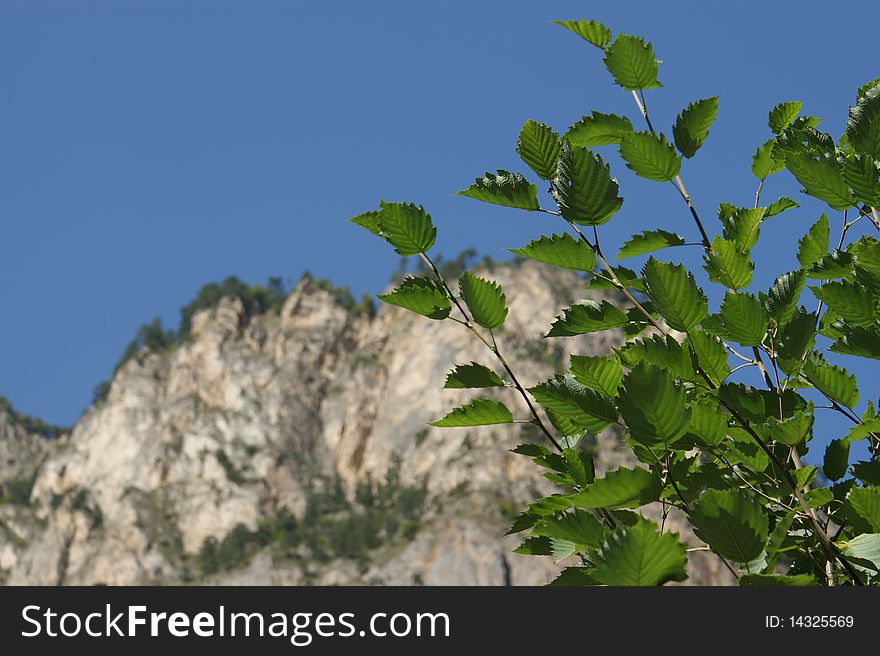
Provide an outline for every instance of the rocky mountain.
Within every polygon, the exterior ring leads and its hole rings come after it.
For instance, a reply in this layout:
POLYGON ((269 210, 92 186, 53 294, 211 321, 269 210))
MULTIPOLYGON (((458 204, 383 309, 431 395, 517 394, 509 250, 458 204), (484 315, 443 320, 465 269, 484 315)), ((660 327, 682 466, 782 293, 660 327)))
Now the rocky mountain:
MULTIPOLYGON (((518 536, 503 536, 512 518, 528 501, 553 489, 529 459, 509 452, 517 443, 540 440, 531 425, 439 430, 426 424, 468 398, 469 392, 441 389, 445 375, 454 363, 477 361, 492 364, 484 347, 457 323, 433 321, 386 306, 374 316, 345 309, 326 287, 304 277, 278 311, 252 315, 240 300, 225 298, 216 307, 195 314, 187 340, 161 352, 144 349, 117 371, 106 398, 88 410, 68 434, 46 437, 31 430, 10 408, 0 407, 0 578, 8 584, 468 584, 544 584, 561 568, 550 560, 513 554, 518 536)), ((566 304, 584 297, 600 298, 573 275, 526 262, 520 266, 501 266, 488 274, 506 289, 511 313, 499 340, 522 381, 536 382, 549 376, 570 353, 605 354, 623 335, 603 335, 541 341, 553 316, 566 304)), ((631 462, 617 432, 609 428, 591 443, 600 469, 631 462)), ((724 583, 729 579, 716 561, 696 552, 691 563, 691 583, 724 583)), ((507 389, 498 396, 522 412, 521 400, 507 389)))

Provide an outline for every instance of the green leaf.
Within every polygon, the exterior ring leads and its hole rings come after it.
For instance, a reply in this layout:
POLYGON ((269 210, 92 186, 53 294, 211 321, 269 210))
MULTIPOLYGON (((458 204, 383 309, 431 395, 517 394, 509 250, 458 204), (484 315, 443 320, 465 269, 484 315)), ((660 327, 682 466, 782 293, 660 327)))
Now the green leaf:
POLYGON ((834 494, 829 488, 819 487, 806 492, 804 495, 805 500, 810 508, 818 509, 830 503, 834 500, 834 494))
POLYGON ((796 271, 784 274, 776 279, 766 298, 765 303, 768 314, 780 326, 787 324, 794 316, 797 309, 797 305, 805 280, 804 274, 800 271, 796 271))
POLYGON ((545 537, 529 537, 524 540, 520 546, 513 550, 513 553, 524 555, 553 555, 552 543, 550 539, 545 537))
POLYGON ((482 178, 476 178, 474 184, 464 190, 457 192, 457 194, 485 202, 532 211, 539 210, 539 204, 537 198, 537 186, 529 182, 520 174, 499 169, 495 174, 487 172, 482 178))
POLYGON ((408 256, 426 252, 434 245, 436 238, 436 229, 433 225, 430 215, 420 206, 406 203, 390 203, 382 201, 378 222, 381 231, 380 235, 390 243, 399 255, 408 256))
POLYGON ((736 208, 723 203, 718 215, 723 225, 723 234, 724 238, 735 243, 739 250, 747 253, 758 241, 760 225, 764 217, 764 208, 736 208))
POLYGON ((852 470, 854 476, 864 483, 873 486, 880 486, 880 461, 876 460, 862 461, 853 465, 852 470))
POLYGON ((877 162, 865 155, 856 154, 844 161, 843 170, 843 176, 846 183, 851 189, 855 197, 862 202, 874 207, 880 206, 880 181, 878 177, 880 173, 877 162))
POLYGON ((777 105, 769 112, 768 119, 768 124, 771 130, 777 135, 783 132, 798 116, 802 108, 802 102, 798 101, 781 102, 777 105))
POLYGON ((880 332, 876 329, 867 329, 859 327, 852 327, 831 346, 830 350, 834 352, 868 358, 880 359, 880 332))
POLYGON ((856 98, 857 103, 867 92, 880 85, 880 76, 862 85, 858 88, 856 98))
POLYGON ((556 163, 561 147, 561 143, 558 134, 548 126, 530 119, 523 125, 517 143, 517 152, 522 160, 541 178, 549 181, 556 173, 556 163))
POLYGON ((786 157, 786 166, 804 188, 804 192, 825 202, 834 209, 843 210, 853 206, 855 202, 843 177, 841 167, 837 161, 823 156, 818 160, 803 152, 790 152, 786 157))
POLYGON ((562 26, 580 36, 590 43, 599 48, 604 50, 612 37, 612 31, 604 25, 594 20, 581 19, 580 21, 566 21, 554 20, 553 23, 562 26))
POLYGON ((609 536, 593 558, 595 565, 595 578, 606 585, 647 586, 661 585, 669 581, 684 581, 687 577, 685 569, 686 560, 686 546, 675 533, 660 533, 654 523, 640 517, 633 526, 620 528, 609 536))
POLYGON ((677 155, 673 146, 667 142, 665 136, 647 132, 631 132, 623 135, 620 146, 620 154, 627 166, 638 175, 645 178, 662 182, 671 181, 677 176, 680 170, 681 158, 677 155))
POLYGON ((755 502, 744 492, 734 489, 720 490, 708 489, 690 507, 689 518, 697 536, 709 545, 718 554, 739 563, 747 563, 759 557, 767 544, 769 529, 767 516, 760 505, 755 502))
POLYGON ((606 67, 612 75, 616 84, 629 91, 649 89, 663 86, 657 79, 659 64, 655 57, 652 45, 645 42, 642 37, 620 34, 606 50, 604 61, 606 67))
POLYGON ((360 226, 374 234, 381 237, 381 227, 379 221, 380 211, 372 210, 363 213, 348 220, 350 222, 360 226))
POLYGON ((716 119, 718 108, 718 97, 710 97, 690 104, 678 115, 673 130, 674 139, 676 146, 683 155, 688 158, 692 158, 708 137, 709 129, 716 119))
POLYGON ((766 575, 772 574, 781 551, 788 537, 788 533, 795 516, 794 511, 788 511, 782 516, 778 518, 775 525, 770 533, 766 550, 766 566, 763 572, 766 575))
MULTIPOLYGON (((616 267, 611 267, 621 284, 627 288, 639 291, 644 291, 643 283, 634 270, 621 266, 616 267)), ((613 283, 603 277, 595 277, 587 284, 587 289, 594 290, 599 290, 616 289, 613 283)))
POLYGON ((622 376, 622 368, 618 356, 592 356, 570 355, 570 362, 571 373, 576 381, 585 386, 611 397, 616 397, 622 376))
POLYGON ((741 576, 738 583, 743 586, 780 587, 803 587, 816 585, 818 584, 814 575, 807 573, 805 574, 790 575, 776 574, 746 574, 741 576))
POLYGON ((541 262, 569 269, 584 271, 592 271, 596 264, 596 256, 592 249, 582 241, 575 238, 568 233, 564 233, 560 235, 554 234, 549 237, 543 235, 540 239, 532 241, 524 247, 519 249, 508 249, 514 254, 541 262))
POLYGON ((843 477, 848 469, 848 465, 850 446, 849 441, 845 439, 832 439, 826 447, 823 464, 823 471, 827 479, 832 480, 837 480, 843 477))
POLYGON ((809 435, 814 422, 814 412, 812 402, 806 410, 795 413, 790 419, 780 420, 770 416, 767 423, 762 427, 765 437, 789 446, 796 446, 803 442, 809 435))
POLYGON ((858 152, 868 156, 876 160, 880 160, 880 86, 875 86, 863 94, 859 99, 855 107, 850 108, 846 131, 850 145, 858 152))
POLYGON ((827 255, 824 255, 810 268, 806 272, 808 278, 820 279, 823 280, 845 277, 853 273, 853 258, 848 252, 836 250, 827 255))
POLYGON ((613 400, 607 396, 577 382, 573 377, 559 375, 528 390, 538 403, 560 416, 568 419, 594 433, 598 432, 617 420, 618 414, 613 400))
POLYGON ((590 567, 582 567, 572 566, 564 569, 549 585, 553 587, 566 586, 588 586, 599 585, 600 583, 594 576, 594 568, 590 567))
POLYGON ((459 389, 478 388, 501 387, 505 386, 504 382, 494 371, 483 365, 473 362, 469 364, 462 364, 456 365, 452 371, 448 374, 444 386, 445 389, 459 389))
POLYGON ((564 138, 575 146, 590 147, 621 143, 623 135, 633 131, 633 126, 629 119, 623 116, 602 113, 594 110, 590 116, 583 116, 580 120, 570 127, 564 138))
POLYGON ((672 329, 686 332, 695 327, 708 313, 708 302, 692 276, 682 265, 660 262, 651 256, 643 267, 642 274, 646 292, 672 329))
POLYGON ((651 364, 666 370, 674 377, 686 380, 692 380, 695 376, 695 372, 690 351, 671 336, 665 336, 655 335, 630 342, 617 351, 625 365, 631 368, 640 362, 651 364))
POLYGON ((484 399, 478 399, 456 408, 441 419, 430 424, 436 427, 465 427, 511 423, 513 418, 511 413, 504 404, 496 400, 484 399))
POLYGON ((772 202, 765 210, 763 218, 765 219, 779 214, 785 211, 799 207, 798 203, 792 199, 785 196, 783 196, 772 202))
POLYGON ((735 243, 716 236, 712 243, 711 255, 707 255, 704 267, 710 280, 735 290, 747 288, 751 282, 754 265, 750 260, 748 254, 741 251, 735 243))
POLYGON ((816 325, 815 316, 802 308, 798 308, 789 323, 784 325, 778 333, 775 344, 778 355, 779 367, 788 375, 796 375, 802 367, 802 357, 811 348, 815 338, 815 329, 816 325))
POLYGON ((693 349, 702 370, 708 376, 715 386, 721 385, 722 381, 731 373, 731 368, 728 363, 727 353, 721 341, 715 336, 703 331, 696 331, 689 334, 688 341, 693 349))
POLYGON ((872 433, 880 435, 880 414, 877 414, 872 401, 869 401, 866 409, 861 418, 860 422, 851 428, 847 436, 847 440, 854 441, 864 439, 872 433))
POLYGON ((432 319, 441 320, 447 318, 451 311, 451 303, 444 289, 432 279, 421 277, 406 277, 398 288, 388 294, 377 295, 382 302, 412 311, 432 319))
POLYGON ((751 168, 752 173, 757 179, 762 180, 766 179, 769 175, 779 172, 785 168, 785 161, 775 158, 773 153, 776 142, 775 138, 772 138, 760 146, 759 146, 752 159, 751 168))
POLYGON ((873 533, 880 533, 880 493, 877 489, 857 488, 853 488, 847 496, 847 499, 857 514, 863 518, 869 525, 873 533))
POLYGON ((556 318, 547 337, 572 336, 626 326, 629 322, 629 318, 623 311, 606 301, 599 302, 591 300, 585 300, 564 309, 562 314, 556 318))
POLYGON ((747 292, 734 293, 728 291, 724 296, 719 315, 721 323, 720 331, 714 329, 710 331, 746 346, 756 346, 764 340, 769 322, 769 318, 763 304, 754 295, 747 292))
POLYGON ((619 402, 620 412, 633 439, 647 446, 653 446, 658 444, 671 445, 687 432, 690 419, 690 412, 686 406, 686 391, 682 386, 676 383, 669 372, 658 367, 641 363, 636 366, 624 377, 619 402))
POLYGON ((689 432, 701 441, 710 446, 717 446, 721 443, 728 432, 727 416, 712 399, 704 397, 696 400, 688 406, 691 412, 689 427, 689 432))
POLYGON ((865 287, 846 281, 840 282, 827 282, 821 286, 810 286, 811 290, 818 299, 824 301, 830 309, 851 325, 868 327, 874 325, 878 318, 878 310, 874 295, 865 287))
POLYGON ((641 468, 630 469, 625 467, 621 467, 615 470, 609 471, 604 476, 569 498, 574 507, 591 509, 600 508, 618 508, 639 507, 658 499, 661 489, 661 484, 658 478, 649 471, 641 468))
POLYGON ((829 250, 829 245, 830 229, 828 219, 824 212, 804 237, 798 241, 798 250, 797 257, 802 269, 809 269, 819 261, 829 250))
POLYGON ((552 192, 563 218, 581 225, 601 225, 608 221, 622 206, 623 200, 618 194, 618 184, 611 176, 609 167, 598 154, 591 153, 588 149, 563 143, 557 162, 557 169, 552 192))
POLYGON ((677 234, 660 229, 656 229, 635 234, 621 247, 616 259, 631 257, 655 251, 664 248, 683 245, 686 243, 684 238, 677 234))
POLYGON ((532 531, 533 535, 569 541, 578 546, 580 550, 586 547, 599 547, 606 530, 591 512, 575 508, 558 515, 550 516, 542 519, 534 527, 532 531))
POLYGON ((843 551, 846 556, 850 558, 869 562, 872 566, 871 571, 876 572, 880 571, 880 533, 866 533, 858 536, 848 541, 843 551))
POLYGON ((803 372, 811 384, 830 398, 846 407, 852 408, 858 403, 859 395, 856 378, 844 369, 831 364, 826 361, 817 353, 813 353, 804 363, 803 372))
POLYGON ((497 283, 475 276, 466 271, 460 278, 459 283, 462 297, 470 310, 475 322, 488 329, 494 329, 500 327, 505 321, 508 311, 506 303, 506 298, 502 289, 497 283))
MULTIPOLYGON (((728 407, 737 412, 740 416, 749 421, 756 422, 766 421, 768 417, 779 416, 780 412, 779 405, 780 397, 777 392, 770 390, 761 390, 747 385, 736 383, 723 383, 718 391, 719 399, 728 407)), ((790 417, 795 413, 807 407, 806 401, 791 389, 785 389, 781 396, 782 402, 783 418, 790 417)))

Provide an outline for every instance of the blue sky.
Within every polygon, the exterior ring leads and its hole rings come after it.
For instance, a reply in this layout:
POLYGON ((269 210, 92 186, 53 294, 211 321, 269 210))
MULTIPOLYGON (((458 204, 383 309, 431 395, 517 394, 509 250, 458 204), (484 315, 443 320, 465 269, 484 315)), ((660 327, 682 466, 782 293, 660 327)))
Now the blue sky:
MULTIPOLYGON (((878 22, 876 3, 780 2, 458 2, 78 1, 5 0, 0 7, 0 295, 0 392, 24 411, 61 424, 75 421, 140 324, 158 315, 170 325, 202 284, 234 274, 253 283, 278 275, 296 280, 304 270, 352 287, 356 293, 381 291, 398 260, 389 248, 343 220, 388 199, 424 203, 439 226, 438 249, 449 256, 470 245, 495 256, 555 228, 544 219, 451 195, 487 169, 524 170, 513 149, 523 121, 535 118, 562 130, 592 109, 635 116, 631 96, 612 85, 595 48, 549 22, 556 18, 597 18, 617 31, 647 35, 661 60, 661 89, 647 93, 654 124, 668 134, 675 115, 692 99, 720 95, 719 118, 700 154, 682 167, 685 183, 713 233, 718 202, 751 203, 756 185, 749 172, 750 156, 767 135, 766 112, 780 100, 803 99, 805 111, 824 118, 823 128, 839 136, 857 86, 879 74, 875 42, 851 28, 878 22)), ((611 155, 626 203, 602 234, 606 251, 641 229, 661 227, 695 237, 688 215, 672 187, 636 178, 611 155)), ((787 172, 771 177, 764 196, 793 195, 803 206, 768 222, 756 254, 758 289, 794 265, 795 241, 816 219, 823 208, 800 194, 787 172)), ((878 398, 876 363, 855 364, 852 368, 867 375, 862 398, 878 398)), ((677 249, 668 255, 698 267, 699 250, 677 249)), ((843 426, 823 418, 829 436, 843 426)))

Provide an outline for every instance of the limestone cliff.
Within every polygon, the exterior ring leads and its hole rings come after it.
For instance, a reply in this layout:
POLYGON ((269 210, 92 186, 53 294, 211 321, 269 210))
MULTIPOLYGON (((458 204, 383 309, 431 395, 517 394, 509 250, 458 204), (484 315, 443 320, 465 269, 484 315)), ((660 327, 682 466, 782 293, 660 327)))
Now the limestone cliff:
MULTIPOLYGON (((450 365, 473 360, 492 364, 484 347, 457 323, 433 321, 385 306, 374 317, 353 314, 336 303, 331 293, 305 277, 287 298, 280 312, 249 316, 240 302, 230 299, 194 317, 190 338, 168 352, 142 352, 117 371, 107 398, 86 412, 69 434, 50 440, 27 433, 0 410, 0 481, 28 482, 25 495, 0 504, 0 579, 12 584, 165 584, 182 582, 248 584, 541 584, 560 568, 548 559, 514 555, 517 536, 502 537, 514 514, 528 501, 553 489, 529 460, 508 451, 519 442, 540 439, 530 426, 440 430, 426 425, 470 394, 441 388, 450 365)), ((500 267, 489 275, 505 286, 511 315, 498 337, 521 379, 531 384, 549 376, 570 353, 607 353, 621 334, 541 341, 559 308, 583 297, 598 297, 575 276, 526 262, 519 267, 500 267)), ((614 430, 599 435, 594 446, 600 469, 630 461, 614 430)), ((717 563, 696 553, 691 566, 693 583, 726 582, 717 563)), ((508 389, 498 396, 521 410, 521 401, 508 389)))

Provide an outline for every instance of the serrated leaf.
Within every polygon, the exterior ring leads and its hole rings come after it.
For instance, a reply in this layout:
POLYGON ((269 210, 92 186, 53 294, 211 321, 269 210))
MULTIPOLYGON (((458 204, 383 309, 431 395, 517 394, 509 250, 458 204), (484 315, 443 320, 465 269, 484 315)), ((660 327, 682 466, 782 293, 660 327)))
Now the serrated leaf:
POLYGON ((579 303, 565 308, 562 314, 556 318, 547 337, 574 336, 624 326, 629 323, 629 318, 623 311, 606 301, 583 300, 579 303))
POLYGON ((813 225, 805 236, 798 241, 798 248, 797 257, 802 269, 809 269, 819 261, 829 250, 830 226, 826 215, 824 212, 817 222, 813 225))
POLYGON ((857 103, 867 92, 880 85, 880 76, 871 80, 860 86, 857 90, 856 99, 857 103))
POLYGON ((686 332, 695 327, 708 313, 708 302, 696 283, 693 275, 682 266, 658 261, 651 256, 644 266, 642 274, 646 292, 672 329, 686 332))
POLYGON ((553 555, 552 543, 550 539, 545 537, 527 537, 512 553, 523 555, 553 555))
POLYGON ((441 419, 430 424, 436 427, 465 427, 511 423, 513 418, 511 413, 504 404, 496 400, 484 399, 478 399, 456 408, 441 419))
POLYGON ((683 387, 674 381, 669 372, 655 366, 639 363, 623 379, 622 388, 618 402, 621 414, 633 439, 647 446, 662 444, 667 446, 674 443, 687 432, 691 413, 686 406, 687 396, 683 387))
MULTIPOLYGON (((616 267, 611 267, 620 283, 626 288, 640 291, 644 291, 643 283, 634 270, 621 266, 616 267)), ((601 277, 596 276, 587 284, 587 289, 594 290, 616 289, 615 285, 605 277, 601 277)))
POLYGON ((836 250, 819 258, 806 272, 808 278, 825 280, 845 277, 853 273, 853 257, 845 251, 836 250))
POLYGON ((673 377, 691 381, 695 375, 690 351, 671 336, 652 335, 654 336, 639 339, 628 343, 618 351, 624 364, 631 368, 640 362, 644 362, 667 370, 673 377))
POLYGON ((373 234, 381 237, 381 227, 379 221, 380 211, 375 210, 371 210, 358 215, 348 220, 350 222, 360 226, 366 229, 373 234))
POLYGON ((605 528, 592 513, 580 509, 574 508, 562 514, 544 518, 534 526, 532 534, 571 542, 582 549, 586 547, 598 547, 605 533, 605 528))
POLYGON ((606 585, 647 586, 661 585, 669 581, 684 581, 687 577, 685 570, 686 558, 686 546, 675 533, 660 533, 656 524, 640 517, 634 525, 620 528, 607 538, 600 549, 593 556, 595 567, 595 578, 606 585))
POLYGON ((517 143, 517 152, 522 160, 541 178, 549 181, 556 173, 556 163, 561 147, 561 143, 558 134, 548 126, 530 119, 523 125, 517 143))
POLYGON ((707 255, 704 267, 710 280, 735 290, 744 289, 750 285, 754 268, 754 264, 750 260, 748 254, 741 251, 735 243, 716 236, 712 243, 712 253, 707 255))
POLYGON ((804 495, 805 500, 810 508, 818 509, 830 503, 834 500, 834 494, 829 488, 819 487, 806 492, 804 495))
POLYGON ((759 557, 767 544, 769 529, 767 516, 760 505, 754 501, 744 492, 733 489, 722 490, 708 489, 690 507, 689 517, 696 535, 705 542, 718 554, 739 563, 747 563, 759 557))
POLYGON ((791 376, 796 375, 802 367, 802 357, 812 346, 815 339, 816 323, 814 315, 806 311, 802 308, 798 308, 790 321, 778 332, 775 344, 778 356, 779 365, 783 372, 791 376))
POLYGON ((839 163, 827 157, 816 159, 804 152, 789 152, 785 158, 786 166, 804 188, 804 192, 825 202, 834 209, 843 210, 853 206, 856 202, 843 178, 842 169, 839 163))
POLYGON ((662 182, 671 181, 677 176, 680 170, 681 158, 677 155, 673 146, 666 140, 665 136, 647 132, 632 132, 623 135, 620 146, 620 154, 627 166, 638 175, 645 178, 662 182))
POLYGON ((596 264, 596 256, 592 249, 584 242, 573 237, 568 232, 560 235, 543 236, 539 239, 532 241, 523 248, 515 249, 508 249, 514 254, 541 262, 570 269, 582 271, 592 271, 596 264))
POLYGON ((848 541, 843 551, 846 556, 852 559, 856 559, 870 563, 871 567, 869 571, 874 572, 880 571, 880 533, 867 533, 858 536, 848 541))
POLYGON ((872 329, 868 329, 859 327, 850 327, 847 332, 839 337, 829 349, 833 352, 868 358, 880 359, 880 332, 876 328, 872 329))
POLYGON ((875 86, 864 93, 859 99, 855 107, 850 108, 846 131, 849 143, 857 152, 867 155, 875 160, 880 160, 880 86, 875 86))
POLYGON ((737 248, 743 252, 748 252, 758 241, 760 225, 764 217, 765 208, 735 208, 723 203, 718 213, 723 226, 723 237, 736 244, 737 248))
POLYGON ((604 59, 605 66, 612 75, 616 84, 628 91, 649 89, 662 86, 657 79, 659 64, 655 57, 652 45, 645 42, 642 37, 620 34, 607 49, 604 59))
POLYGON ((708 137, 709 129, 716 119, 718 108, 718 97, 710 97, 690 104, 678 115, 673 130, 675 144, 684 157, 692 158, 708 137))
POLYGON ((397 253, 404 256, 408 256, 426 252, 434 245, 436 238, 436 229, 433 225, 430 215, 425 211, 423 207, 408 203, 393 203, 382 201, 381 210, 377 218, 381 236, 392 245, 397 253))
MULTIPOLYGON (((746 420, 753 422, 763 422, 769 417, 780 416, 780 397, 782 401, 782 417, 786 418, 807 407, 806 400, 791 389, 784 390, 781 396, 775 391, 759 389, 748 385, 737 383, 725 383, 720 386, 718 393, 719 400, 746 420)), ((751 438, 745 435, 744 439, 750 442, 751 438)))
POLYGON ((389 294, 378 295, 379 299, 384 303, 397 306, 417 313, 432 319, 439 320, 447 318, 451 311, 451 303, 444 289, 433 280, 422 277, 409 277, 404 279, 400 286, 389 294))
POLYGON ((818 299, 824 301, 830 309, 851 325, 865 327, 874 325, 878 318, 878 310, 874 295, 865 287, 846 281, 839 282, 827 282, 821 286, 810 286, 811 290, 818 299))
POLYGON ((580 36, 593 45, 604 50, 612 37, 612 31, 600 22, 593 20, 582 19, 579 21, 567 21, 555 20, 552 22, 571 31, 580 36))
POLYGON ((485 202, 532 211, 539 210, 539 204, 537 198, 537 186, 531 183, 520 174, 499 169, 495 174, 488 172, 482 177, 476 178, 474 184, 464 190, 457 192, 457 194, 485 202))
POLYGON ((560 416, 568 419, 595 434, 617 420, 618 414, 613 400, 604 394, 580 384, 570 376, 558 376, 533 387, 528 390, 538 403, 560 416))
POLYGON ((461 295, 470 310, 475 322, 488 329, 494 329, 500 327, 504 322, 507 316, 508 310, 504 293, 501 287, 496 283, 476 276, 466 271, 459 280, 461 295))
POLYGON ((702 371, 708 376, 715 386, 720 385, 731 371, 726 352, 722 343, 718 338, 703 331, 695 331, 688 335, 688 341, 696 356, 702 371))
POLYGON ((873 533, 880 533, 880 493, 877 489, 853 488, 847 496, 847 499, 857 514, 868 523, 873 533))
POLYGON ((830 480, 838 480, 844 476, 848 468, 848 464, 850 448, 849 440, 844 439, 832 439, 826 447, 823 463, 823 472, 826 478, 830 480))
POLYGON ((754 176, 759 180, 763 180, 771 174, 779 172, 785 168, 785 161, 774 157, 774 148, 776 141, 774 137, 760 146, 758 148, 752 158, 751 169, 754 176))
POLYGON ((609 167, 598 154, 591 153, 588 149, 563 143, 557 162, 557 171, 553 181, 553 195, 559 207, 563 218, 581 225, 601 225, 608 221, 622 206, 623 200, 618 194, 618 184, 611 176, 609 167))
POLYGON ((847 407, 852 408, 858 403, 859 393, 855 376, 843 369, 825 361, 818 353, 813 353, 804 363, 803 372, 811 384, 833 400, 847 407))
POLYGON ((677 234, 660 229, 654 230, 646 230, 634 235, 621 247, 620 251, 616 257, 618 259, 631 257, 655 251, 664 248, 675 246, 680 246, 686 243, 684 238, 677 234))
POLYGON ((785 196, 782 196, 766 207, 763 218, 766 219, 792 209, 799 207, 798 203, 792 199, 785 196))
POLYGON ((452 371, 447 375, 444 388, 449 389, 461 389, 478 388, 501 387, 505 386, 504 381, 493 371, 487 367, 472 361, 470 364, 462 364, 456 365, 452 371))
POLYGON ((792 447, 801 444, 809 435, 814 422, 814 412, 812 402, 806 410, 798 412, 786 420, 780 420, 774 417, 769 417, 767 423, 760 427, 756 425, 756 429, 760 429, 764 433, 764 437, 792 447))
POLYGON ((595 569, 591 567, 580 567, 574 566, 563 569, 558 576, 549 583, 549 586, 555 587, 566 586, 591 586, 601 584, 594 576, 595 569))
POLYGON ((880 486, 880 461, 875 460, 856 462, 852 467, 853 475, 865 484, 875 486, 880 486))
POLYGON ((691 413, 688 431, 704 443, 714 447, 719 445, 727 434, 728 430, 727 415, 721 410, 716 402, 708 398, 700 398, 688 405, 691 413))
POLYGON ((623 135, 633 131, 633 125, 627 117, 611 114, 602 113, 594 110, 589 116, 584 116, 577 122, 570 127, 564 138, 575 146, 592 147, 613 144, 620 144, 623 135))
POLYGON ((876 162, 868 156, 856 153, 845 161, 843 167, 843 176, 846 183, 851 189, 855 197, 862 202, 874 207, 880 206, 880 182, 878 178, 880 171, 876 162))
POLYGON ((794 316, 797 309, 797 305, 805 280, 804 274, 800 271, 796 271, 784 274, 777 278, 767 295, 765 303, 768 314, 780 326, 787 324, 794 316))
POLYGON ((802 108, 802 102, 798 101, 786 101, 778 104, 769 112, 768 119, 768 124, 771 130, 776 134, 782 133, 798 116, 802 108))
POLYGON ((813 586, 818 584, 814 575, 808 573, 804 574, 791 575, 777 574, 745 574, 740 577, 739 582, 740 586, 783 587, 802 587, 813 586))
POLYGON ((600 392, 610 397, 616 397, 622 376, 622 369, 620 361, 617 356, 589 356, 571 355, 570 360, 570 369, 575 380, 584 386, 600 392))
POLYGON ((639 507, 658 499, 661 489, 661 484, 658 478, 646 469, 622 467, 606 472, 605 476, 596 480, 591 484, 569 498, 571 503, 574 507, 591 509, 600 508, 626 508, 639 507))

